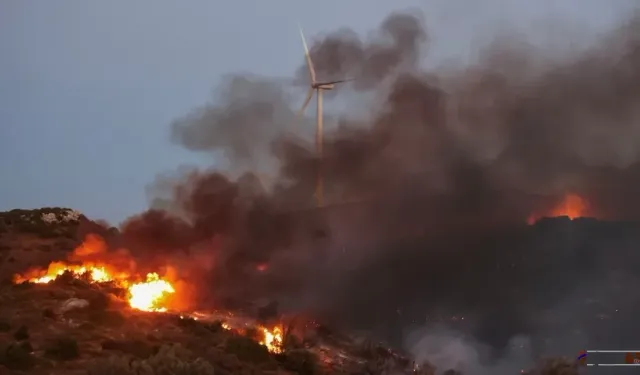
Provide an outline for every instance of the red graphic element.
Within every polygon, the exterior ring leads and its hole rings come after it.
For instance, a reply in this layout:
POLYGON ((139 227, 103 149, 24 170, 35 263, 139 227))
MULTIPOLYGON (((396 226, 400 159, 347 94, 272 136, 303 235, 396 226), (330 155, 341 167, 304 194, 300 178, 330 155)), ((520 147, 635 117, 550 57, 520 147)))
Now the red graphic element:
POLYGON ((640 364, 640 353, 638 352, 627 352, 625 356, 625 363, 628 364, 640 364))

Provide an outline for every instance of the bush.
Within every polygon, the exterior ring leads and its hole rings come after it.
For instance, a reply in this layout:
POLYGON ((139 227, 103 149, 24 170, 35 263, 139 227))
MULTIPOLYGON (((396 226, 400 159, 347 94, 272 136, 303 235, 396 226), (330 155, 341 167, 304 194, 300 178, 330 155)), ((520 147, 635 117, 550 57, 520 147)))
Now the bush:
POLYGON ((34 366, 35 362, 34 358, 30 352, 29 347, 16 343, 12 343, 1 348, 0 349, 0 364, 11 370, 29 370, 34 366))
POLYGON ((232 354, 235 354, 238 359, 245 362, 256 364, 260 364, 268 362, 272 360, 271 356, 267 348, 250 338, 243 336, 235 336, 235 335, 228 338, 225 346, 226 351, 232 354))
POLYGON ((13 336, 16 340, 20 341, 21 340, 25 340, 29 339, 30 335, 29 337, 28 327, 25 325, 21 325, 16 331, 13 336))
POLYGON ((120 312, 116 310, 105 310, 103 311, 97 310, 95 311, 91 311, 89 315, 89 321, 94 324, 99 325, 111 327, 119 327, 123 325, 126 321, 125 316, 120 312))
POLYGON ((300 349, 298 350, 294 350, 288 351, 281 355, 279 355, 279 359, 283 367, 288 370, 301 375, 313 375, 321 373, 317 357, 312 353, 306 350, 300 349))
POLYGON ((106 293, 100 292, 93 292, 86 297, 86 300, 88 300, 89 304, 88 308, 93 311, 97 311, 102 312, 106 310, 110 307, 111 301, 109 297, 106 293))
POLYGON ((219 333, 224 331, 223 324, 221 321, 218 320, 211 323, 205 325, 205 328, 214 333, 219 333))
POLYGON ((245 329, 244 336, 254 341, 259 341, 260 335, 261 334, 256 327, 249 327, 245 329))
POLYGON ((65 336, 60 336, 50 341, 45 348, 45 352, 49 357, 60 360, 71 360, 79 357, 79 348, 77 342, 74 338, 65 336))
POLYGON ((206 361, 200 358, 195 358, 187 351, 179 345, 161 347, 158 353, 144 360, 134 360, 124 357, 111 357, 107 359, 96 360, 89 365, 87 375, 193 375, 214 375, 214 369, 212 365, 206 361))
POLYGON ((34 231, 37 233, 40 238, 45 239, 52 239, 60 237, 60 235, 54 231, 47 229, 49 228, 46 228, 42 229, 35 229, 34 231))
POLYGON ((11 330, 11 326, 9 322, 4 320, 0 320, 0 332, 8 332, 11 330))
POLYGON ((57 317, 56 314, 53 310, 52 308, 45 308, 43 311, 43 317, 49 319, 54 319, 54 321, 57 317))
POLYGON ((150 357, 153 354, 154 350, 148 343, 140 340, 113 340, 109 339, 101 343, 102 350, 107 350, 118 351, 143 359, 150 357))

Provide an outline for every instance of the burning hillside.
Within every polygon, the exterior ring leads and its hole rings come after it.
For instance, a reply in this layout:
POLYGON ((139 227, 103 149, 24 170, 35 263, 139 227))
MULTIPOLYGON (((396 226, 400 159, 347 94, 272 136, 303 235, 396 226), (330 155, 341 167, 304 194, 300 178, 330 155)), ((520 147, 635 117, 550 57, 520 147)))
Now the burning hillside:
MULTIPOLYGON (((142 317, 139 313, 148 314, 149 318, 165 316, 189 330, 198 330, 211 324, 230 334, 248 338, 274 355, 281 355, 293 339, 306 350, 319 358, 325 367, 334 370, 372 366, 387 366, 408 371, 414 366, 410 360, 390 352, 379 357, 388 350, 381 347, 370 348, 347 336, 320 336, 314 332, 314 339, 308 339, 309 328, 308 323, 303 324, 306 328, 301 331, 299 327, 295 328, 280 317, 271 315, 270 323, 261 322, 245 312, 195 310, 187 304, 180 305, 180 290, 189 288, 177 277, 178 273, 166 264, 153 272, 139 269, 138 262, 129 251, 122 249, 112 250, 98 235, 90 235, 62 261, 54 261, 45 268, 33 268, 14 276, 15 287, 30 285, 48 288, 65 285, 101 291, 120 303, 127 318, 142 317), (369 349, 378 354, 366 354, 369 349)), ((79 324, 75 311, 89 308, 90 303, 83 304, 83 292, 74 292, 69 300, 61 301, 60 307, 51 309, 59 314, 64 324, 71 325, 79 324)), ((255 271, 262 273, 270 270, 259 267, 255 271)), ((564 216, 566 211, 551 211, 560 212, 564 216)), ((532 228, 538 227, 538 222, 532 228)))
POLYGON ((105 243, 97 235, 90 235, 69 257, 70 262, 74 260, 76 264, 61 262, 52 262, 47 269, 32 269, 23 274, 14 275, 14 283, 29 282, 39 284, 48 283, 67 273, 74 277, 81 278, 93 283, 112 283, 127 291, 127 300, 131 307, 144 311, 153 311, 160 312, 168 310, 164 305, 169 296, 176 292, 171 282, 163 279, 155 272, 148 273, 143 277, 132 273, 135 269, 135 262, 126 253, 121 252, 115 256, 120 263, 127 263, 129 270, 118 267, 118 263, 108 263, 110 258, 114 260, 114 254, 108 253, 105 243))
POLYGON ((81 279, 86 279, 90 282, 95 283, 113 283, 127 290, 127 297, 130 307, 144 311, 164 312, 167 309, 163 306, 163 300, 167 295, 175 293, 173 286, 168 282, 159 278, 158 274, 154 273, 147 274, 145 280, 140 282, 133 282, 129 281, 130 277, 122 274, 114 274, 107 271, 105 266, 91 265, 72 266, 61 263, 54 263, 49 268, 44 276, 32 278, 28 278, 18 275, 15 280, 17 283, 28 282, 39 284, 43 284, 51 282, 67 273, 74 277, 81 279))
MULTIPOLYGON (((162 278, 157 272, 150 272, 143 276, 136 273, 136 263, 126 251, 109 252, 106 245, 102 239, 96 235, 89 235, 81 245, 73 251, 66 262, 59 261, 51 263, 47 269, 32 269, 23 274, 14 275, 13 281, 17 284, 27 283, 40 284, 46 284, 54 282, 59 278, 63 277, 85 281, 91 285, 104 285, 114 289, 120 289, 124 291, 123 298, 130 308, 147 312, 164 313, 170 310, 175 314, 197 320, 205 315, 188 310, 184 310, 185 305, 179 303, 181 297, 176 287, 178 283, 170 270, 162 278), (127 271, 122 267, 123 263, 129 266, 127 271)), ((257 330, 256 338, 260 344, 268 348, 269 352, 278 353, 282 351, 282 327, 278 325, 269 328, 253 323, 257 330)), ((247 324, 246 320, 242 326, 235 325, 230 322, 224 322, 223 328, 240 332, 244 332, 247 324)))
MULTIPOLYGON (((245 312, 189 310, 178 309, 180 283, 174 271, 158 273, 138 273, 138 264, 126 250, 109 250, 107 245, 98 235, 88 235, 84 242, 69 254, 66 260, 53 262, 46 268, 33 268, 21 274, 14 275, 12 291, 5 287, 3 297, 18 302, 9 309, 24 317, 19 319, 22 329, 28 325, 31 329, 46 330, 33 317, 41 311, 50 324, 84 342, 92 348, 96 345, 91 332, 80 333, 91 321, 106 325, 104 329, 113 329, 111 320, 117 319, 116 326, 124 324, 131 330, 137 330, 139 325, 149 326, 145 319, 152 321, 154 336, 175 325, 198 337, 208 332, 227 332, 229 336, 246 338, 265 349, 281 361, 300 350, 304 350, 319 360, 320 366, 331 373, 365 368, 372 372, 393 369, 399 373, 414 373, 418 371, 411 360, 381 346, 346 335, 333 333, 313 321, 303 319, 296 323, 294 319, 271 318, 270 323, 260 321, 245 312), (26 308, 22 307, 23 302, 36 302, 39 306, 26 308), (31 296, 24 300, 19 296, 25 293, 31 296), (101 300, 100 295, 105 296, 105 302, 95 302, 101 300)), ((101 347, 89 350, 101 353, 115 351, 138 353, 132 347, 141 345, 143 352, 147 344, 129 333, 118 339, 110 332, 112 338, 97 344, 101 347)), ((44 369, 52 365, 16 362, 0 355, 0 362, 12 369, 38 368, 44 369)), ((39 347, 31 355, 38 356, 41 349, 51 361, 47 341, 41 341, 41 333, 26 342, 39 347)), ((433 366, 426 363, 419 371, 429 374, 433 366)), ((81 361, 73 366, 94 366, 81 361)), ((227 366, 214 361, 214 367, 227 366)), ((69 367, 63 366, 60 371, 68 371, 69 367)), ((174 338, 182 343, 186 338, 174 338)), ((98 362, 97 366, 106 366, 98 362)))
MULTIPOLYGON (((639 233, 640 145, 637 141, 640 98, 640 17, 633 15, 585 49, 557 55, 520 40, 499 38, 480 52, 477 61, 444 70, 424 68, 421 58, 427 51, 428 33, 420 18, 407 13, 389 15, 367 39, 341 29, 311 44, 311 56, 321 80, 355 76, 349 89, 353 95, 365 94, 364 117, 349 113, 336 114, 337 126, 326 135, 323 158, 319 159, 306 135, 283 125, 299 122, 280 85, 244 76, 228 77, 215 100, 175 121, 171 127, 172 140, 190 150, 226 156, 229 169, 194 169, 160 177, 152 187, 152 207, 125 220, 108 246, 84 243, 63 263, 16 277, 16 281, 46 281, 62 272, 94 282, 105 279, 124 290, 131 311, 158 318, 175 311, 189 315, 195 310, 246 311, 258 301, 275 302, 275 316, 302 312, 349 332, 362 331, 412 351, 418 359, 437 358, 445 367, 481 368, 480 360, 530 362, 531 356, 572 351, 575 347, 634 346, 636 338, 623 334, 639 327, 634 312, 640 310, 640 301, 627 287, 637 284, 639 233), (316 176, 323 173, 327 207, 311 209, 316 176), (433 336, 443 326, 454 333, 433 336), (266 173, 273 177, 267 185, 258 176, 266 173), (416 340, 408 340, 411 332, 422 333, 416 340), (448 342, 456 349, 442 353, 448 342), (595 215, 607 223, 582 217, 595 215)), ((249 340, 264 349, 271 337, 262 331, 264 338, 249 340)))
MULTIPOLYGON (((227 311, 209 311, 177 310, 171 300, 179 297, 179 291, 169 273, 162 277, 155 273, 148 273, 145 279, 135 273, 135 262, 123 251, 112 253, 105 251, 105 243, 98 237, 92 234, 65 261, 52 262, 46 270, 35 268, 14 277, 14 286, 0 288, 0 300, 7 302, 0 309, 0 316, 16 316, 10 322, 0 319, 0 343, 4 343, 4 332, 13 327, 19 327, 14 336, 17 343, 0 348, 0 364, 12 370, 46 371, 58 366, 61 374, 95 372, 100 366, 129 366, 126 359, 121 365, 111 362, 101 362, 99 354, 92 361, 78 353, 108 354, 114 351, 144 359, 151 349, 150 343, 161 341, 178 342, 212 362, 219 373, 253 373, 252 366, 274 370, 279 367, 296 373, 296 366, 303 366, 301 371, 313 371, 314 366, 333 370, 361 368, 366 365, 367 359, 363 358, 360 345, 342 337, 340 343, 328 332, 309 334, 317 331, 317 323, 308 322, 296 325, 290 320, 285 326, 284 321, 258 322, 255 317, 227 311), (51 345, 58 345, 42 338, 50 334, 55 336, 64 331, 68 342, 82 341, 83 348, 51 349, 51 345), (213 354, 206 350, 213 340, 226 351, 213 354), (27 357, 13 358, 17 350, 28 350, 27 357), (120 264, 107 262, 108 258, 120 260, 120 264), (56 365, 52 361, 61 360, 66 362, 56 365), (121 267, 125 263, 129 265, 128 271, 121 267), (61 354, 54 350, 72 351, 61 354), (263 354, 257 347, 265 348, 263 354)), ((408 366, 407 359, 385 355, 395 362, 398 370, 408 366)), ((119 371, 130 371, 122 367, 119 371)))

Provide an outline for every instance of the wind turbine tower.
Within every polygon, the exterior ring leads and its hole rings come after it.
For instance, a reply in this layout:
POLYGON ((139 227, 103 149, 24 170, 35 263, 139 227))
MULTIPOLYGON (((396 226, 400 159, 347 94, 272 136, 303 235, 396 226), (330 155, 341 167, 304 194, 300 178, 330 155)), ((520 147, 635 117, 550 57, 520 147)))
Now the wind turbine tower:
POLYGON ((310 86, 305 100, 298 114, 298 117, 302 116, 306 108, 310 102, 315 91, 317 102, 316 127, 315 139, 317 156, 320 163, 317 171, 316 192, 316 201, 318 207, 322 207, 324 198, 323 189, 324 191, 324 182, 322 170, 323 150, 323 91, 334 89, 335 84, 351 81, 353 79, 346 79, 330 81, 318 82, 316 78, 316 73, 303 32, 299 25, 300 34, 304 48, 306 63, 308 69, 310 81, 310 86))

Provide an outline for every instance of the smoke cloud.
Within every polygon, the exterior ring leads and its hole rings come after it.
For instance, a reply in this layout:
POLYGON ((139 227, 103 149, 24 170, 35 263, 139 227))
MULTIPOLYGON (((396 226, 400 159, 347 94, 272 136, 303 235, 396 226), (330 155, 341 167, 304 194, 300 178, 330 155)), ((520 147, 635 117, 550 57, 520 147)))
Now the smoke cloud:
MULTIPOLYGON (((637 327, 631 311, 638 311, 640 301, 624 284, 638 282, 637 225, 562 218, 526 224, 532 213, 550 212, 571 193, 588 202, 588 215, 614 221, 634 221, 640 217, 640 16, 634 15, 589 48, 574 55, 550 56, 542 49, 508 38, 500 38, 483 50, 477 62, 445 71, 424 70, 419 63, 427 51, 429 35, 420 18, 409 14, 391 14, 368 40, 348 30, 338 30, 313 44, 310 51, 320 79, 355 77, 351 89, 384 98, 371 106, 366 119, 339 117, 337 129, 326 136, 325 157, 318 161, 310 141, 294 135, 296 121, 288 99, 278 84, 234 76, 225 82, 217 100, 176 121, 171 128, 172 140, 191 150, 225 154, 230 171, 193 171, 162 184, 163 206, 131 218, 122 225, 123 242, 139 257, 166 259, 177 253, 211 254, 208 262, 199 261, 189 273, 207 292, 208 304, 232 306, 264 298, 279 300, 283 309, 304 310, 350 329, 367 329, 396 344, 405 344, 418 355, 429 352, 433 339, 456 352, 468 353, 467 366, 512 355, 514 342, 526 343, 527 357, 544 353, 559 354, 592 344, 597 346, 633 344, 633 338, 622 334, 637 327), (443 326, 468 338, 452 340, 439 334, 408 342, 406 335, 418 326, 424 332, 443 326), (317 168, 323 171, 328 208, 311 209, 317 168)), ((497 371, 508 365, 496 361, 488 367, 497 371)), ((305 66, 296 73, 305 76, 305 66)))

